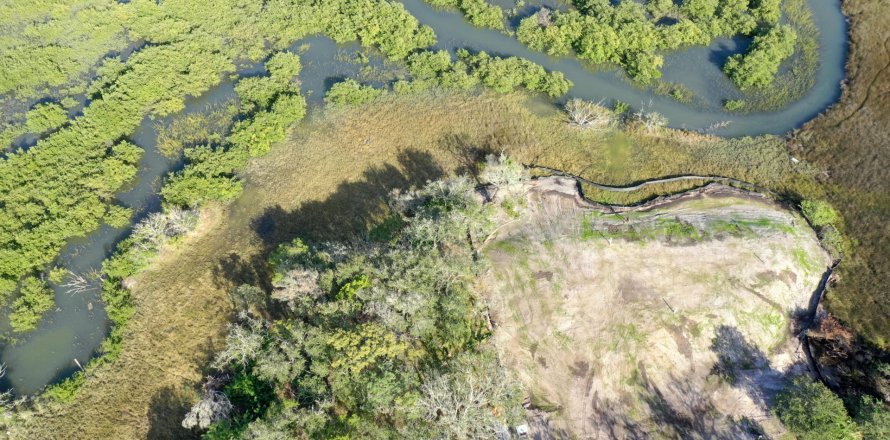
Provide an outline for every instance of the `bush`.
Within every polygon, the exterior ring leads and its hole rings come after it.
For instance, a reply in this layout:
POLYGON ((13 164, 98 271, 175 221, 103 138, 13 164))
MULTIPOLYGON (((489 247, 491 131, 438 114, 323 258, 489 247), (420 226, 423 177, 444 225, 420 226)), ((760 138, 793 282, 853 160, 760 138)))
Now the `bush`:
POLYGON ((856 427, 846 410, 840 398, 835 395, 821 382, 813 381, 809 377, 799 376, 794 378, 792 383, 776 397, 775 409, 778 416, 788 429, 800 438, 807 439, 822 440, 856 439, 857 435, 856 427))
POLYGON ((83 372, 79 371, 77 373, 61 382, 48 387, 42 395, 52 400, 64 403, 71 403, 74 399, 81 386, 82 386, 85 380, 85 376, 83 372))
POLYGON ((13 330, 18 333, 29 331, 34 329, 40 321, 44 313, 52 309, 55 304, 54 297, 54 292, 46 285, 44 281, 34 277, 27 277, 20 283, 19 296, 13 304, 11 312, 9 316, 10 324, 13 330))
POLYGON ((815 226, 820 228, 831 225, 836 225, 840 218, 837 212, 828 202, 821 200, 805 200, 801 202, 801 210, 805 217, 815 226))
POLYGON ((724 103, 724 108, 726 111, 733 112, 742 110, 745 106, 745 101, 741 100, 726 100, 724 103))
POLYGON ((68 119, 68 113, 61 105, 54 103, 37 104, 33 109, 27 112, 26 117, 26 128, 28 132, 40 134, 57 128, 64 124, 68 119))
POLYGON ((325 102, 331 105, 338 106, 356 105, 365 104, 373 101, 382 95, 383 91, 367 85, 363 85, 353 79, 347 79, 347 80, 334 84, 328 91, 325 96, 325 102))
POLYGON ((772 82, 782 62, 793 54, 797 35, 793 28, 787 25, 783 25, 772 28, 764 34, 756 36, 748 52, 730 57, 724 66, 723 70, 736 84, 742 91, 754 87, 765 87, 772 82))

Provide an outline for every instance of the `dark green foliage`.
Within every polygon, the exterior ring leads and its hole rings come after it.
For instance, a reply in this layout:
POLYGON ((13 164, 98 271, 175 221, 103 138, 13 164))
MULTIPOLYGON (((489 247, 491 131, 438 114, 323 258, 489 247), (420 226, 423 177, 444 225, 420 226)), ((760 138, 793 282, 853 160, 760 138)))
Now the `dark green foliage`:
POLYGON ((518 394, 498 365, 494 354, 484 342, 488 336, 483 303, 471 290, 481 263, 475 260, 468 236, 483 237, 491 227, 486 209, 473 197, 474 185, 468 179, 432 182, 423 189, 394 200, 398 221, 389 220, 387 245, 350 248, 337 245, 310 247, 298 239, 275 250, 270 257, 274 288, 271 297, 284 305, 284 312, 271 321, 242 313, 242 322, 230 329, 226 349, 217 356, 216 366, 235 371, 235 379, 224 390, 241 415, 214 425, 208 433, 211 437, 230 436, 248 438, 264 433, 284 438, 304 436, 311 438, 431 438, 450 433, 493 433, 495 424, 515 420, 519 406, 518 394), (493 377, 483 399, 469 399, 467 385, 481 376, 493 377), (256 384, 272 385, 263 401, 252 397, 267 390, 256 384))
POLYGON ((262 415, 274 399, 273 391, 269 383, 258 378, 240 371, 235 376, 233 380, 224 389, 225 394, 236 407, 244 410, 240 416, 248 420, 254 419, 262 415))
POLYGON ((788 429, 800 438, 817 440, 818 439, 832 440, 856 438, 856 427, 846 410, 842 401, 820 382, 814 381, 804 376, 799 376, 781 393, 776 397, 775 408, 778 416, 788 429))
POLYGON ((748 52, 744 54, 730 57, 724 66, 724 72, 743 90, 754 87, 765 87, 771 83, 779 69, 780 64, 794 53, 794 48, 797 37, 796 32, 789 26, 783 25, 772 28, 764 34, 756 36, 748 52))
POLYGON ((855 415, 854 420, 859 427, 863 440, 877 440, 890 438, 890 411, 885 403, 871 396, 866 395, 861 397, 854 405, 854 411, 855 415))
POLYGON ((356 105, 370 103, 379 97, 384 92, 369 85, 363 85, 353 79, 346 79, 348 80, 336 83, 329 89, 325 96, 325 102, 337 106, 356 105))

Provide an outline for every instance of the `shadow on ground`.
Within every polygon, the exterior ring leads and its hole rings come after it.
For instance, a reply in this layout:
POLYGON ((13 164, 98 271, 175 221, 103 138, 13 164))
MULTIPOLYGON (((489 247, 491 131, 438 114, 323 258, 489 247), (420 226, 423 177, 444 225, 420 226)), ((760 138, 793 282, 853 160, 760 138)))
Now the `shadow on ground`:
POLYGON ((147 416, 150 424, 147 439, 151 440, 172 439, 195 439, 200 438, 199 434, 193 431, 187 430, 181 426, 182 419, 190 409, 192 397, 190 393, 171 387, 165 387, 152 397, 147 416))
POLYGON ((311 243, 331 241, 354 242, 366 239, 369 230, 390 212, 385 199, 392 191, 405 190, 442 177, 446 174, 429 153, 412 150, 407 150, 399 154, 396 164, 386 164, 364 170, 361 180, 341 183, 332 194, 325 199, 305 202, 295 209, 286 209, 279 204, 265 209, 263 213, 251 221, 251 227, 261 242, 261 251, 247 258, 234 252, 221 258, 214 271, 214 279, 218 286, 229 288, 244 284, 258 286, 269 292, 271 288, 267 261, 269 255, 278 245, 299 238, 311 243))

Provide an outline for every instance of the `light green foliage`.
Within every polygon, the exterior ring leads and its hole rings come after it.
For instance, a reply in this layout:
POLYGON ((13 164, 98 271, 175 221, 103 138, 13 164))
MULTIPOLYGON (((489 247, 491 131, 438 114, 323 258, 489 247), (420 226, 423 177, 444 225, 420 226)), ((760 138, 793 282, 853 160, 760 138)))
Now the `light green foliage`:
POLYGON ((28 277, 21 282, 19 290, 19 295, 13 304, 11 312, 9 316, 11 328, 18 333, 34 330, 45 312, 49 311, 54 305, 54 293, 42 280, 32 277, 28 277))
POLYGON ((781 16, 781 0, 753 0, 753 14, 761 23, 772 24, 778 23, 781 16))
POLYGON ((275 54, 268 62, 268 76, 246 78, 239 81, 235 88, 242 100, 242 113, 248 117, 234 124, 228 137, 220 144, 199 146, 186 150, 184 154, 187 164, 184 170, 175 174, 160 191, 166 202, 173 205, 191 207, 212 200, 229 200, 241 193, 242 185, 234 174, 244 166, 249 158, 265 154, 272 144, 284 138, 288 126, 302 119, 306 111, 306 100, 300 95, 298 84, 292 80, 299 72, 301 66, 296 54, 275 54))
POLYGON ((62 267, 54 267, 49 271, 48 276, 48 280, 53 283, 57 284, 61 284, 64 280, 69 274, 68 270, 62 267))
POLYGON ((336 83, 329 89, 325 96, 325 102, 332 105, 337 106, 357 105, 369 103, 380 97, 383 91, 368 85, 364 85, 353 79, 347 79, 347 80, 336 83))
POLYGON ((55 103, 47 103, 43 104, 39 104, 26 113, 26 128, 28 132, 33 133, 40 134, 57 128, 64 124, 68 119, 67 111, 60 105, 55 103))
POLYGON ((231 103, 212 107, 204 111, 179 115, 165 124, 158 124, 155 128, 157 132, 156 141, 156 148, 167 157, 178 157, 188 147, 194 147, 200 145, 221 143, 233 124, 239 109, 238 105, 231 103))
POLYGON ((805 200, 801 202, 801 209, 805 217, 816 227, 823 227, 831 225, 837 225, 839 220, 839 215, 835 209, 827 202, 823 200, 805 200))
MULTIPOLYGON (((125 4, 109 0, 16 2, 0 11, 0 24, 8 37, 0 40, 0 92, 15 91, 19 97, 30 97, 46 86, 61 86, 77 79, 109 52, 123 49, 122 35, 147 44, 124 60, 109 58, 97 70, 98 78, 89 89, 92 100, 83 114, 24 153, 13 154, 0 163, 0 293, 10 294, 21 277, 34 273, 50 262, 69 239, 83 236, 97 228, 109 215, 114 193, 135 174, 137 157, 129 144, 108 148, 120 139, 133 133, 146 116, 166 116, 182 110, 186 96, 199 96, 235 69, 234 60, 259 60, 307 35, 324 32, 340 42, 355 40, 368 47, 376 47, 390 58, 399 59, 436 41, 431 29, 422 26, 398 3, 382 0, 343 0, 323 2, 308 0, 276 0, 264 3, 244 0, 211 0, 199 3, 188 0, 134 0, 125 4)), ((169 203, 192 206, 207 200, 233 198, 241 188, 234 174, 252 156, 261 154, 283 137, 287 126, 303 117, 306 102, 290 88, 276 97, 267 109, 259 105, 252 117, 235 126, 229 143, 219 148, 208 147, 187 156, 188 166, 170 180, 163 194, 169 203)), ((289 81, 300 65, 285 56, 271 60, 272 82, 285 77, 289 81)))
POLYGON ((468 90, 481 83, 499 93, 509 93, 521 87, 533 91, 547 94, 552 97, 564 95, 573 84, 559 72, 548 72, 541 66, 525 59, 516 57, 501 58, 491 56, 484 52, 473 54, 463 49, 458 51, 458 60, 452 62, 450 54, 446 51, 431 52, 426 51, 413 54, 407 58, 408 69, 415 81, 397 83, 393 88, 399 93, 414 93, 434 86, 449 89, 468 90))
POLYGON ((514 90, 519 87, 523 87, 529 90, 544 93, 552 97, 560 96, 566 94, 573 83, 566 79, 561 72, 548 72, 542 67, 530 61, 516 57, 503 58, 491 56, 484 52, 473 54, 461 49, 457 56, 470 67, 473 76, 477 77, 482 84, 500 93, 506 93, 514 90))
POLYGON ((748 52, 730 57, 724 66, 723 71, 737 84, 740 89, 744 90, 754 87, 764 87, 770 84, 778 71, 780 64, 794 53, 794 46, 797 38, 795 30, 787 25, 783 25, 772 28, 764 34, 756 36, 748 52))
POLYGON ((750 35, 756 31, 758 21, 765 25, 777 23, 779 0, 763 0, 751 6, 747 0, 684 0, 678 8, 671 0, 656 0, 645 3, 625 0, 613 4, 606 0, 585 0, 574 2, 579 9, 562 12, 544 9, 520 22, 516 34, 518 39, 532 49, 542 51, 554 56, 562 56, 574 51, 579 58, 594 63, 619 63, 630 77, 644 84, 660 77, 663 60, 660 50, 673 50, 692 45, 706 45, 719 36, 750 35), (657 24, 658 19, 667 15, 673 15, 678 21, 670 24, 657 24))
POLYGON ((71 377, 57 384, 50 386, 42 395, 54 401, 65 403, 69 403, 73 401, 78 391, 85 381, 85 375, 80 372, 78 372, 71 377))
POLYGON ((503 10, 497 6, 489 4, 486 0, 426 0, 426 2, 434 6, 441 7, 454 8, 460 10, 472 24, 480 27, 484 27, 502 30, 505 28, 505 19, 503 10))
POLYGON ((124 36, 125 7, 114 0, 35 0, 31 1, 4 1, 0 13, 0 94, 12 92, 21 98, 35 98, 48 93, 50 88, 69 87, 74 91, 83 87, 88 71, 107 53, 121 50, 127 46, 124 36))
POLYGON ((196 212, 179 209, 174 207, 166 211, 151 214, 134 226, 133 231, 129 237, 119 244, 115 255, 103 263, 103 271, 109 278, 122 279, 133 275, 146 265, 150 259, 154 257, 161 247, 180 236, 194 229, 197 224, 198 216, 196 212))
POLYGON ((745 101, 741 100, 726 100, 724 103, 724 109, 731 112, 735 111, 739 111, 745 108, 745 101))
POLYGON ((477 26, 498 29, 504 29, 504 25, 505 19, 503 11, 500 7, 487 3, 486 0, 460 0, 460 7, 471 23, 477 26))
MULTIPOLYGON (((475 259, 470 237, 482 238, 493 229, 487 209, 475 199, 473 183, 466 177, 433 182, 418 190, 396 197, 391 203, 402 220, 393 232, 394 238, 378 247, 333 245, 309 246, 299 239, 279 247, 269 256, 273 276, 272 300, 286 301, 268 311, 243 310, 241 321, 230 329, 225 349, 217 355, 215 367, 232 371, 237 379, 224 390, 240 416, 212 425, 207 436, 247 437, 261 431, 285 438, 301 435, 314 438, 465 438, 465 434, 491 433, 498 424, 513 423, 521 418, 520 394, 506 372, 499 367, 493 350, 484 342, 488 335, 481 299, 471 290, 481 263, 475 259), (241 389, 244 385, 258 382, 270 386, 265 399, 255 399, 241 389), (284 307, 285 313, 271 313, 284 307)), ((516 163, 505 160, 489 166, 491 179, 502 183, 524 178, 516 163)))
POLYGON ((835 395, 821 383, 804 376, 797 376, 785 390, 776 397, 775 408, 778 416, 786 427, 799 438, 818 440, 822 439, 826 440, 853 439, 858 438, 856 427, 846 410, 840 398, 835 395))

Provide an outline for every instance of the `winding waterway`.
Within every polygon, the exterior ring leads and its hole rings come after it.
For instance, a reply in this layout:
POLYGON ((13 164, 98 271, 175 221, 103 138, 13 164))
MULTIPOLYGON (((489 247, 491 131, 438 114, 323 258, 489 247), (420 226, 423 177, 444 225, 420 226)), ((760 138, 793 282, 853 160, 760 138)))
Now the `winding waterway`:
MULTIPOLYGON (((419 0, 402 0, 407 9, 419 20, 433 28, 438 38, 437 48, 453 51, 461 47, 503 56, 519 56, 540 64, 549 70, 561 71, 575 84, 567 96, 596 101, 620 101, 666 115, 673 127, 703 130, 725 121, 715 132, 725 136, 737 136, 786 133, 811 119, 838 99, 846 61, 847 29, 839 0, 808 0, 815 23, 820 31, 820 63, 814 87, 800 99, 775 112, 739 115, 724 112, 721 102, 738 96, 721 71, 715 55, 736 48, 733 40, 719 40, 707 48, 701 47, 666 56, 664 75, 667 80, 685 85, 697 95, 697 105, 687 105, 633 86, 615 71, 590 71, 573 57, 555 58, 528 49, 513 38, 498 31, 476 28, 456 13, 437 10, 419 0)), ((109 329, 97 285, 83 292, 70 294, 66 288, 56 288, 56 310, 50 312, 37 329, 15 344, 5 345, 0 359, 9 367, 1 387, 14 389, 16 393, 32 393, 73 373, 78 367, 76 361, 84 365, 94 354, 109 329)), ((347 60, 360 49, 355 44, 340 46, 323 37, 312 37, 295 44, 291 49, 299 52, 304 66, 300 76, 302 90, 312 106, 319 106, 325 91, 334 82, 359 73, 361 65, 347 60), (309 50, 299 50, 308 43, 309 50)), ((130 140, 145 149, 135 184, 118 195, 119 201, 139 213, 137 219, 160 208, 158 193, 164 175, 181 164, 161 155, 155 147, 156 122, 147 118, 130 140)), ((85 274, 98 269, 104 259, 128 230, 105 226, 86 238, 74 241, 65 248, 58 263, 76 273, 85 274)), ((185 113, 202 111, 208 106, 234 98, 233 80, 227 80, 205 94, 187 101, 185 113)), ((262 71, 262 66, 246 66, 239 75, 252 75, 262 71)), ((371 66, 381 66, 381 60, 372 57, 371 66)))

